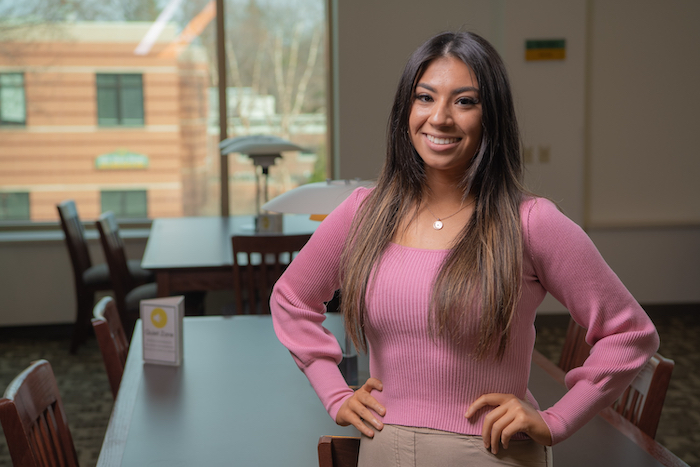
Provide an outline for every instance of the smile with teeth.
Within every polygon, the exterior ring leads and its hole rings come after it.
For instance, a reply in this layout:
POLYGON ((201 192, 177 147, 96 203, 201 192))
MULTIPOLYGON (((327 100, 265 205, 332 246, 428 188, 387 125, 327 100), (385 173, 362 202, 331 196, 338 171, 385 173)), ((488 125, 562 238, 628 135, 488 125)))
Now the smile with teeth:
POLYGON ((455 138, 457 137, 449 138, 440 138, 430 135, 426 134, 427 139, 432 143, 436 144, 443 145, 453 144, 461 140, 461 138, 455 138))

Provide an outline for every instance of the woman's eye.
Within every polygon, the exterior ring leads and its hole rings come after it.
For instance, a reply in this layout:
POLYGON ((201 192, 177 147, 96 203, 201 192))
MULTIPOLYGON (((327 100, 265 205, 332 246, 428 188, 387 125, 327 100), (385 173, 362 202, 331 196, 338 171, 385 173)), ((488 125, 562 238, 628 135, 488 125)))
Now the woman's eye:
POLYGON ((457 100, 457 105, 470 106, 476 105, 480 102, 477 98, 471 97, 462 97, 457 100))
POLYGON ((431 102, 432 100, 431 96, 427 94, 417 94, 416 96, 416 100, 418 100, 422 102, 431 102))

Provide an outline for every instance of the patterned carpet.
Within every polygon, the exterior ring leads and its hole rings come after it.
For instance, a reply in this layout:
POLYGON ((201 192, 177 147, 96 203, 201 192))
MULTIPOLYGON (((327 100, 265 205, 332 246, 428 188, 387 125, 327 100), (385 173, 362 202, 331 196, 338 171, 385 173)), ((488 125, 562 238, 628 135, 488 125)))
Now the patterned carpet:
MULTIPOLYGON (((93 338, 74 355, 68 354, 70 326, 53 327, 0 329, 0 391, 4 391, 9 382, 32 361, 43 357, 50 361, 56 375, 80 462, 81 467, 95 466, 113 403, 98 346, 93 338)), ((656 307, 645 307, 656 324, 661 336, 661 354, 675 360, 676 364, 656 439, 690 465, 700 467, 700 372, 700 306, 684 307, 656 307)), ((558 360, 568 321, 568 316, 541 316, 537 321, 538 336, 536 346, 538 350, 554 361, 558 360)), ((0 466, 11 466, 3 434, 0 438, 0 466)))
MULTIPOLYGON (((10 381, 33 361, 42 358, 50 362, 56 377, 81 467, 88 467, 96 465, 104 435, 112 408, 113 401, 102 359, 96 340, 92 337, 74 356, 68 352, 70 328, 61 326, 54 331, 43 327, 37 331, 41 338, 26 335, 29 330, 15 329, 11 337, 5 329, 0 335, 0 391, 4 392, 10 381)), ((0 466, 12 466, 3 434, 0 444, 0 466)))

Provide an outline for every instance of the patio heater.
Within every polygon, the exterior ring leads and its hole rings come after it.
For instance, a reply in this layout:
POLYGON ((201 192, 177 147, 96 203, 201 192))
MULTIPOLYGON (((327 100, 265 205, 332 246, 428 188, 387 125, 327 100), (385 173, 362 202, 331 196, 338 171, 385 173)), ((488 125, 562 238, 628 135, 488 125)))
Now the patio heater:
POLYGON ((281 158, 281 153, 287 151, 302 151, 302 148, 287 140, 275 136, 263 135, 252 135, 225 139, 219 143, 221 156, 233 153, 239 153, 245 155, 251 159, 255 167, 256 181, 255 203, 256 207, 256 217, 255 222, 256 230, 271 231, 282 231, 281 217, 261 212, 261 202, 267 202, 269 194, 268 189, 269 167, 275 164, 277 158, 281 158), (263 186, 261 190, 261 175, 263 180, 263 186), (257 167, 261 167, 260 174, 257 167))

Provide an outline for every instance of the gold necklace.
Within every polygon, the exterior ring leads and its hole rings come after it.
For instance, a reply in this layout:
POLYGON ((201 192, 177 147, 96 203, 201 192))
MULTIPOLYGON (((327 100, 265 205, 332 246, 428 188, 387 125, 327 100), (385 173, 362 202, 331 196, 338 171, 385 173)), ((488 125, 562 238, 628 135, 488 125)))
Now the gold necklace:
POLYGON ((459 210, 448 216, 441 218, 435 215, 426 203, 426 207, 431 214, 437 219, 433 224, 433 228, 436 230, 441 230, 444 226, 443 220, 450 218, 457 214, 473 203, 471 202, 466 205, 461 205, 459 210))

